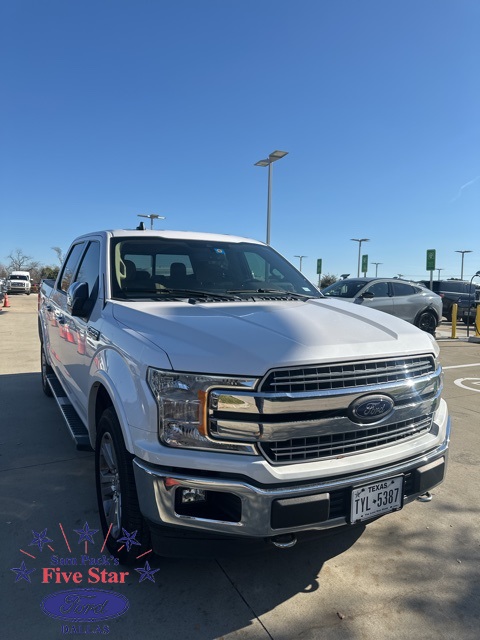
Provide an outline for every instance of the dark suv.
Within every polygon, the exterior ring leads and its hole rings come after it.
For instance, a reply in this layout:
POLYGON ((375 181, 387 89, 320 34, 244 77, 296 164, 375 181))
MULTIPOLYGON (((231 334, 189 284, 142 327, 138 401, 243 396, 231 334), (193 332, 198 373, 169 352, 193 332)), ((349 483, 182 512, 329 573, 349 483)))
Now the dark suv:
MULTIPOLYGON (((468 306, 470 300, 473 305, 479 299, 480 289, 468 281, 456 280, 437 280, 432 282, 432 290, 442 298, 443 308, 443 315, 450 323, 452 319, 452 307, 454 303, 459 304, 459 315, 462 316, 463 311, 468 312, 462 308, 468 306)), ((424 281, 421 283, 430 288, 430 281, 424 281)))

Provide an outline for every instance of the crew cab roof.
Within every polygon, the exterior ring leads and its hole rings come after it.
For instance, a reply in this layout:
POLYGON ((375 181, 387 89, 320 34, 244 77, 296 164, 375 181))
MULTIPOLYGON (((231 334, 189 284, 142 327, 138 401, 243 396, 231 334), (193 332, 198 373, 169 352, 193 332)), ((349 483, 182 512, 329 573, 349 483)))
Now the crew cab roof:
POLYGON ((159 238, 183 240, 201 240, 208 241, 238 243, 247 242, 257 244, 264 244, 264 243, 250 238, 232 235, 200 232, 188 231, 164 230, 148 230, 126 229, 119 229, 115 230, 105 230, 89 233, 79 237, 78 240, 84 237, 101 236, 117 238, 126 237, 153 238, 159 238))

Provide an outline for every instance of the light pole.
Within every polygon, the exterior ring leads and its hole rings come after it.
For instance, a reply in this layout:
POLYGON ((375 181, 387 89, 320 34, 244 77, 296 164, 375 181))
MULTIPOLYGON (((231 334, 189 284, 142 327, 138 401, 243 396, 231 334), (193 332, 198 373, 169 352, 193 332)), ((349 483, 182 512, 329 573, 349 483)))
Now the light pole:
POLYGON ((153 223, 154 219, 164 219, 166 218, 157 214, 137 214, 138 217, 149 218, 150 220, 150 229, 153 230, 153 223))
POLYGON ((302 264, 303 258, 309 257, 308 256, 302 255, 295 255, 294 257, 300 258, 299 259, 299 269, 301 273, 302 271, 302 264))
POLYGON ((441 270, 444 270, 444 268, 439 268, 435 269, 438 271, 438 282, 440 279, 440 274, 441 270))
POLYGON ((371 240, 367 238, 362 238, 360 239, 350 239, 359 243, 358 250, 358 260, 357 277, 361 276, 360 275, 360 271, 361 251, 361 246, 363 242, 367 242, 367 241, 371 240))
POLYGON ((378 266, 384 263, 376 262, 372 262, 371 264, 375 265, 376 266, 375 277, 379 276, 378 275, 378 266))
MULTIPOLYGON (((467 323, 467 337, 469 337, 470 323, 470 313, 472 304, 471 297, 471 292, 473 281, 474 278, 480 276, 480 271, 477 271, 472 277, 470 281, 469 294, 468 298, 469 302, 468 316, 467 323)), ((476 324, 476 306, 475 309, 475 318, 474 323, 477 336, 480 331, 480 326, 479 328, 476 324)))
POLYGON ((263 167, 268 166, 268 184, 267 207, 267 219, 266 238, 266 242, 269 246, 270 242, 270 234, 271 212, 271 194, 272 172, 272 163, 282 158, 288 154, 288 152, 277 150, 269 154, 268 158, 256 162, 254 166, 259 166, 263 167))
POLYGON ((461 278, 459 279, 463 280, 464 266, 464 254, 466 253, 470 253, 473 251, 471 250, 456 250, 455 252, 461 253, 462 254, 461 267, 461 278))

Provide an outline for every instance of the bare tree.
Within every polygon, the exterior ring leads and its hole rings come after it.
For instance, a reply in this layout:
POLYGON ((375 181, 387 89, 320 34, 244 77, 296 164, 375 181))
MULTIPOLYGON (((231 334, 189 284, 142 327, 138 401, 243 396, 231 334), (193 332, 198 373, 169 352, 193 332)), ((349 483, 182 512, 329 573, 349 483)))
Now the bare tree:
POLYGON ((21 249, 17 248, 8 255, 7 258, 10 262, 7 268, 9 271, 18 270, 28 270, 28 265, 32 262, 32 257, 24 254, 21 249))
POLYGON ((58 260, 61 266, 63 264, 64 258, 64 254, 61 248, 57 246, 53 246, 55 247, 51 247, 51 248, 57 255, 58 260))

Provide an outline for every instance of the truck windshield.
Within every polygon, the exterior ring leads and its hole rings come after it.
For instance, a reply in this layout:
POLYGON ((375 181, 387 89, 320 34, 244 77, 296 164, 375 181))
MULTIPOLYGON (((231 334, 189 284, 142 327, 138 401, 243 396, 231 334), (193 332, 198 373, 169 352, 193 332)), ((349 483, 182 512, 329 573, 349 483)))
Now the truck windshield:
POLYGON ((28 277, 24 275, 15 275, 13 274, 9 276, 10 281, 11 280, 23 280, 27 281, 28 279, 28 277))
POLYGON ((156 238, 112 238, 111 257, 111 281, 113 297, 125 299, 131 297, 150 297, 157 292, 162 299, 167 292, 180 295, 183 290, 191 297, 197 290, 201 296, 208 292, 215 294, 235 294, 236 298, 259 292, 265 297, 288 293, 309 297, 321 297, 320 291, 271 247, 249 243, 221 242, 198 240, 165 239, 160 237, 156 238))

